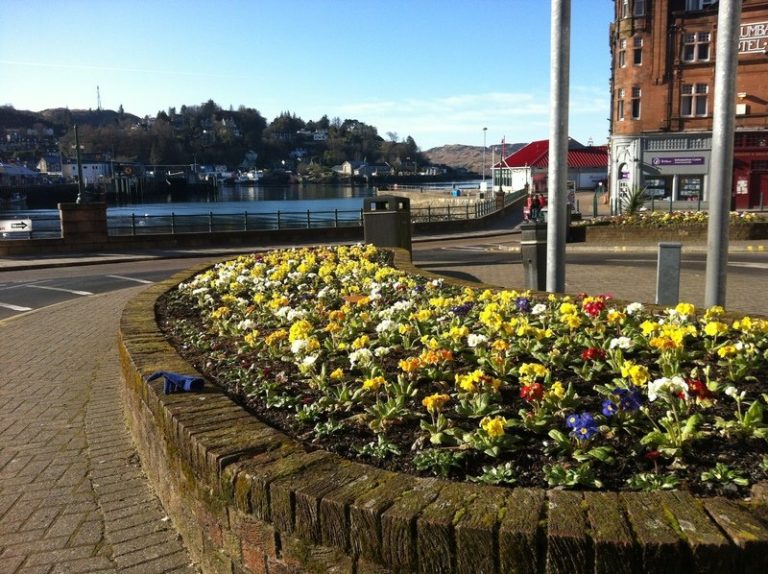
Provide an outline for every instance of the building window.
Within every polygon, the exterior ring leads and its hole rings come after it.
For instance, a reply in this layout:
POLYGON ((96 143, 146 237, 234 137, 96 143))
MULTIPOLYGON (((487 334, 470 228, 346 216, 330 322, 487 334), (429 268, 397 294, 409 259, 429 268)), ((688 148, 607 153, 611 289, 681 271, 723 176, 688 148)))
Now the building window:
POLYGON ((699 32, 695 33, 687 33, 683 35, 683 50, 682 59, 686 62, 692 62, 709 61, 710 57, 710 52, 711 34, 708 32, 699 32))
POLYGON ((622 68, 626 67, 626 56, 627 40, 622 38, 619 42, 618 61, 618 67, 622 68))
POLYGON ((716 4, 719 0, 686 0, 686 9, 690 11, 697 11, 702 10, 716 4))
POLYGON ((635 17, 641 16, 645 16, 646 6, 646 0, 635 0, 633 13, 635 17))
POLYGON ((616 118, 619 122, 624 120, 624 102, 625 92, 623 88, 617 89, 616 114, 616 118))
POLYGON ((708 84, 683 84, 682 89, 681 115, 688 117, 702 117, 707 115, 708 84))
POLYGON ((630 17, 629 16, 629 0, 622 0, 621 3, 621 17, 622 19, 630 17))
POLYGON ((632 119, 636 120, 640 119, 641 109, 641 87, 632 87, 632 97, 631 101, 632 109, 632 119))
POLYGON ((633 40, 633 65, 642 65, 642 57, 643 37, 636 36, 633 40))

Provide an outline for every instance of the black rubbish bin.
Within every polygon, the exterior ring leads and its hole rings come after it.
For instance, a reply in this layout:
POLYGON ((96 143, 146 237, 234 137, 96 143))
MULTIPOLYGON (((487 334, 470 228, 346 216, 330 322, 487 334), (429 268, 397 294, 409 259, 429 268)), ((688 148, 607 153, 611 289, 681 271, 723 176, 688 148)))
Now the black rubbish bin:
POLYGON ((521 251, 525 282, 525 288, 533 290, 542 291, 546 291, 546 261, 547 227, 546 223, 540 222, 529 222, 521 224, 521 251))
POLYGON ((364 239, 366 243, 381 247, 397 247, 412 251, 412 227, 410 209, 410 199, 405 197, 386 195, 388 196, 378 196, 364 199, 363 219, 364 227, 364 239))

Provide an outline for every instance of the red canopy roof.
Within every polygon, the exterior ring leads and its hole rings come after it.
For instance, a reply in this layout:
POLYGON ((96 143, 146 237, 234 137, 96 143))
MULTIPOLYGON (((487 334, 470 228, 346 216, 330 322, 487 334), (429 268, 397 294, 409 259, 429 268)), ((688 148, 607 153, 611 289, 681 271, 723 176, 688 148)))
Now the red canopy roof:
MULTIPOLYGON (((496 164, 493 168, 510 167, 534 167, 543 168, 548 166, 549 140, 539 140, 530 143, 496 164)), ((578 143, 568 151, 567 163, 569 168, 608 168, 608 153, 607 146, 582 146, 578 143)))

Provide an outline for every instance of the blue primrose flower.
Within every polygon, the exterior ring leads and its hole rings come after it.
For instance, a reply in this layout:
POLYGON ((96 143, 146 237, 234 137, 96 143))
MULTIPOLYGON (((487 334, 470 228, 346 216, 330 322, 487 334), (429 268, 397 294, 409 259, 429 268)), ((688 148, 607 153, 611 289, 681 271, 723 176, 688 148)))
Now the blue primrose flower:
POLYGON ((620 408, 624 411, 633 411, 637 410, 641 407, 643 398, 641 392, 637 389, 633 389, 617 388, 612 392, 620 398, 619 402, 620 408))
POLYGON ((473 307, 473 303, 469 302, 467 303, 455 306, 450 309, 453 314, 458 317, 465 317, 473 307))
POLYGON ((529 299, 525 297, 518 297, 516 300, 516 306, 519 311, 525 313, 531 313, 531 303, 529 299))
POLYGON ((607 399, 602 402, 602 412, 606 417, 610 417, 618 412, 618 407, 611 399, 607 399))
POLYGON ((586 441, 592 438, 599 431, 598 426, 592 415, 588 412, 584 412, 579 414, 574 413, 566 417, 566 426, 572 429, 570 435, 580 441, 586 441))

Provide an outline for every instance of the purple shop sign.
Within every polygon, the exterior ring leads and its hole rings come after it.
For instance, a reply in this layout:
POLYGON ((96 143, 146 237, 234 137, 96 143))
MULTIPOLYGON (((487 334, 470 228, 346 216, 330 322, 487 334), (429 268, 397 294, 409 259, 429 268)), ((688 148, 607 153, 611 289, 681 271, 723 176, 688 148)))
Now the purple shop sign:
POLYGON ((655 166, 660 166, 673 165, 677 166, 698 165, 703 165, 706 159, 702 156, 692 156, 688 157, 653 157, 651 160, 651 164, 655 166))

